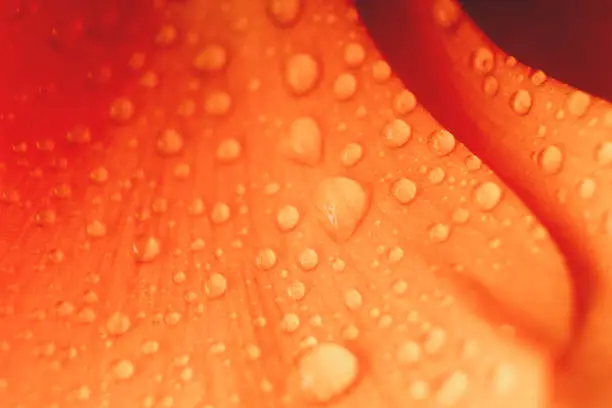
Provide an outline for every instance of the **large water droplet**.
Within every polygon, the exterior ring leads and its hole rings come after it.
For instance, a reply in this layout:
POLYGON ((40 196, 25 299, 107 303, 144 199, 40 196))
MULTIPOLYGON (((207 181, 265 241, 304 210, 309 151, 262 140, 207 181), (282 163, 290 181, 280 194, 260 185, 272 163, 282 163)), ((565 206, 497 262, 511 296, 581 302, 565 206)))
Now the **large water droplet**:
POLYGON ((587 93, 580 91, 575 91, 568 95, 567 102, 567 108, 569 112, 576 116, 583 116, 587 111, 591 103, 591 97, 587 93))
POLYGON ((315 208, 317 211, 317 217, 329 235, 336 240, 343 241, 351 237, 365 216, 369 206, 369 197, 363 186, 355 180, 344 177, 332 177, 324 180, 319 184, 315 192, 314 197, 315 208))
POLYGON ((346 348, 334 343, 321 343, 301 357, 297 363, 297 372, 299 379, 301 393, 306 400, 313 402, 322 403, 327 402, 343 394, 354 384, 357 379, 359 371, 358 361, 355 355, 346 348))
POLYGON ((289 27, 293 25, 298 21, 302 6, 301 0, 267 0, 267 10, 274 24, 281 27, 289 27))

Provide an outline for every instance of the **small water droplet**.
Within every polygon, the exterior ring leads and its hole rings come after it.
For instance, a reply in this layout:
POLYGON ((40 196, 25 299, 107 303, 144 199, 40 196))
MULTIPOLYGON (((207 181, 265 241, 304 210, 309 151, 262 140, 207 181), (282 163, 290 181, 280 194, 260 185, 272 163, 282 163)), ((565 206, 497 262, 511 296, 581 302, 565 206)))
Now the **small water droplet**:
POLYGON ((563 153, 559 147, 554 145, 545 148, 541 150, 538 154, 537 159, 538 163, 543 171, 547 174, 554 174, 559 173, 563 165, 564 157, 563 153))
POLYGON ((454 406, 463 398, 467 391, 469 383, 468 375, 462 371, 455 371, 448 376, 442 383, 436 393, 436 401, 439 405, 447 407, 454 406))
POLYGON ((319 63, 311 54, 300 53, 302 54, 295 54, 288 59, 285 69, 285 80, 290 90, 297 96, 302 96, 313 90, 319 80, 320 74, 319 63))
POLYGON ((612 142, 608 141, 604 141, 597 146, 595 152, 595 158, 599 165, 606 166, 612 164, 612 142))
POLYGON ((456 1, 450 0, 436 0, 433 5, 433 17, 436 24, 442 28, 448 30, 456 27, 459 22, 461 18, 461 10, 459 6, 456 1))
POLYGON ((227 282, 226 278, 222 275, 218 273, 212 273, 206 281, 205 286, 205 292, 207 296, 211 299, 218 298, 225 294, 227 287, 227 282))
POLYGON ((494 209, 500 202, 502 198, 502 191, 498 184, 491 182, 485 182, 480 184, 475 188, 474 193, 474 201, 476 205, 480 210, 485 211, 490 211, 494 209))
POLYGON ((399 148, 405 145, 410 139, 412 134, 412 130, 411 126, 401 119, 395 118, 385 124, 382 130, 383 137, 386 145, 390 148, 399 148))
POLYGON ((496 96, 499 90, 499 83, 496 77, 489 75, 483 79, 482 88, 485 94, 491 97, 496 96))
POLYGON ((387 81, 391 76, 392 72, 390 67, 388 63, 382 60, 377 60, 372 65, 372 76, 376 82, 381 83, 387 81))
POLYGON ((257 253, 256 260, 256 264, 259 269, 266 271, 272 269, 276 266, 277 260, 277 256, 274 250, 270 248, 264 248, 257 253))
POLYGON ((86 229, 87 235, 93 238, 100 238, 105 236, 107 232, 107 228, 106 228, 105 224, 98 220, 95 220, 88 224, 86 229))
POLYGON ((126 123, 133 117, 135 108, 133 102, 129 99, 124 97, 120 97, 113 101, 109 110, 109 117, 114 121, 118 123, 126 123))
POLYGON ((318 123, 312 117, 304 116, 296 119, 291 123, 288 134, 287 143, 287 153, 289 157, 296 161, 309 165, 315 165, 321 160, 322 150, 322 135, 318 123))
POLYGON ((135 369, 134 365, 131 361, 126 359, 123 359, 116 362, 112 365, 112 372, 115 378, 122 380, 126 380, 131 378, 135 374, 135 369))
POLYGON ((305 248, 298 256, 298 263, 301 269, 305 271, 309 271, 314 269, 318 266, 319 260, 318 254, 314 249, 310 248, 305 248))
POLYGON ((597 186, 596 181, 590 178, 585 178, 587 179, 581 180, 578 184, 578 190, 579 194, 582 199, 589 199, 593 197, 595 193, 597 186))
POLYGON ((416 108, 417 104, 416 96, 411 92, 405 89, 399 92, 393 99, 392 103, 393 109, 397 115, 405 115, 412 112, 416 108))
POLYGON ((445 156, 451 153, 455 148, 456 144, 456 140, 453 134, 448 131, 444 129, 438 129, 430 134, 428 141, 428 147, 432 153, 438 156, 445 156))
POLYGON ((422 354, 422 349, 420 345, 414 341, 410 340, 406 340, 399 345, 396 354, 397 360, 402 364, 413 364, 419 362, 421 358, 422 354))
POLYGON ((417 187, 415 183, 411 180, 407 178, 400 178, 391 184, 391 194, 402 204, 407 204, 413 201, 416 195, 417 191, 417 187))
POLYGON ((435 243, 439 243, 447 241, 450 235, 451 231, 451 226, 447 224, 440 223, 436 223, 429 228, 429 237, 431 241, 435 243))
POLYGON ((337 99, 341 101, 346 101, 350 99, 355 95, 357 88, 357 79, 353 74, 349 73, 343 73, 338 76, 334 82, 333 87, 333 91, 337 99))
POLYGON ((546 82, 547 78, 547 74, 540 70, 536 70, 531 76, 531 82, 536 86, 540 86, 546 82))
POLYGON ((585 115, 591 103, 591 97, 587 93, 580 91, 574 91, 568 95, 567 100, 567 107, 568 111, 574 115, 579 117, 585 115))
POLYGON ((218 146, 216 152, 216 156, 219 161, 225 163, 229 163, 234 161, 238 159, 241 153, 242 149, 241 145, 236 139, 232 138, 228 138, 221 141, 218 146))
POLYGON ((298 21, 302 6, 301 0, 267 0, 267 10, 274 24, 280 27, 291 27, 298 21))
POLYGON ((156 146, 159 153, 166 156, 178 154, 183 149, 184 143, 182 135, 176 130, 172 128, 168 128, 161 132, 157 139, 156 146))
POLYGON ((344 241, 351 237, 367 213, 369 206, 369 197, 363 186, 355 180, 345 177, 332 177, 323 180, 318 186, 314 194, 314 204, 317 211, 317 216, 327 233, 333 238, 340 241, 344 241))
POLYGON ((225 66, 227 62, 227 51, 222 45, 214 43, 206 45, 194 58, 193 64, 196 69, 205 72, 214 72, 222 70, 225 66))
POLYGON ((299 328, 300 324, 300 319, 298 315, 294 313, 286 313, 283 317, 280 323, 280 326, 282 330, 288 333, 293 333, 299 328))
POLYGON ((232 98, 228 93, 224 91, 216 90, 208 94, 204 101, 204 112, 211 116, 218 117, 226 115, 229 111, 232 105, 232 98))
POLYGON ((213 206, 210 217, 211 217, 211 221, 215 224, 222 224, 230 220, 231 215, 231 211, 229 206, 225 203, 221 202, 216 202, 213 206))
POLYGON ((116 336, 121 335, 125 333, 130 329, 131 325, 131 321, 128 316, 121 312, 115 312, 111 314, 106 323, 106 328, 109 334, 116 336))
POLYGON ((365 58, 365 51, 364 47, 360 44, 355 42, 351 42, 346 44, 344 48, 344 60, 347 65, 351 68, 356 68, 360 66, 364 62, 365 58))
POLYGON ((358 361, 355 355, 346 348, 334 343, 320 343, 300 358, 297 363, 297 374, 299 378, 300 391, 306 400, 318 403, 325 403, 343 394, 356 382, 359 371, 358 361))
POLYGON ((144 263, 154 261, 158 257, 160 253, 161 247, 160 241, 155 237, 146 235, 135 237, 132 247, 132 250, 134 257, 137 262, 144 263))
POLYGON ((344 167, 351 167, 355 165, 362 159, 363 155, 363 148, 360 144, 356 143, 348 143, 342 150, 340 153, 340 161, 344 167))
POLYGON ((276 216, 276 220, 278 228, 283 232, 291 231, 296 227, 300 219, 300 215, 298 209, 291 205, 285 205, 279 209, 276 216))
POLYGON ((360 292, 355 289, 349 289, 344 292, 344 302, 347 308, 352 311, 358 310, 363 304, 363 298, 360 292))
POLYGON ((510 105, 513 111, 519 115, 523 116, 528 114, 532 107, 533 102, 531 94, 528 90, 521 89, 516 92, 510 97, 510 105))
POLYGON ((472 66, 475 71, 482 74, 486 74, 492 71, 494 67, 494 56, 493 52, 489 49, 485 47, 480 47, 473 53, 472 60, 472 66))

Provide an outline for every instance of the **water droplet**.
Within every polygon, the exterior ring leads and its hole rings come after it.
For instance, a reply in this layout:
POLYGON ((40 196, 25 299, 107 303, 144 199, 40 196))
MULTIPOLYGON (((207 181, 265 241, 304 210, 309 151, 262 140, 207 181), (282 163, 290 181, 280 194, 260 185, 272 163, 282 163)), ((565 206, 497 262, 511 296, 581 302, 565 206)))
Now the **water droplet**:
POLYGON ((221 141, 218 146, 216 152, 216 156, 219 161, 225 163, 229 163, 234 161, 238 159, 241 153, 242 149, 241 145, 236 139, 232 138, 228 138, 221 141))
POLYGON ((489 49, 485 47, 480 47, 473 53, 472 60, 472 66, 475 71, 479 73, 486 74, 492 71, 494 67, 494 56, 493 52, 489 49))
POLYGON ((450 0, 436 0, 433 6, 433 17, 436 24, 445 29, 450 29, 456 27, 461 17, 461 10, 459 6, 456 1, 450 0))
POLYGON ((421 401, 425 400, 429 398, 431 394, 431 388, 428 382, 424 380, 416 380, 410 383, 409 389, 409 393, 413 400, 417 401, 421 401))
POLYGON ((113 101, 109 110, 109 115, 112 120, 118 123, 124 123, 129 121, 133 117, 134 113, 134 106, 133 102, 129 99, 124 97, 120 97, 113 101))
POLYGON ((536 86, 540 86, 545 83, 547 79, 547 74, 540 70, 536 70, 531 76, 531 82, 536 86))
POLYGON ((417 187, 415 183, 411 180, 407 178, 400 178, 391 184, 391 194, 402 204, 407 204, 413 201, 416 195, 417 191, 417 187))
POLYGON ((362 159, 363 155, 363 148, 360 144, 356 143, 348 143, 342 150, 340 153, 340 161, 344 167, 351 167, 355 165, 362 159))
POLYGON ((227 282, 226 278, 222 275, 218 273, 212 273, 206 281, 205 286, 205 292, 207 296, 211 299, 217 298, 222 296, 226 292, 227 286, 227 282))
POLYGON ((578 190, 579 194, 582 199, 589 199, 593 197, 595 193, 597 186, 595 180, 588 178, 586 178, 578 183, 578 190))
POLYGON ((277 226, 282 232, 286 232, 294 229, 297 225, 300 219, 300 215, 298 209, 291 205, 285 205, 278 210, 276 217, 277 226))
POLYGON ((546 174, 554 174, 558 173, 561 169, 563 164, 564 158, 563 153, 559 147, 552 145, 554 146, 549 146, 543 149, 538 153, 537 160, 540 167, 546 174))
POLYGON ((210 72, 220 71, 224 68, 227 62, 227 51, 221 44, 208 44, 197 54, 193 62, 194 67, 199 71, 210 72))
POLYGON ((496 77, 489 75, 483 79, 483 81, 482 88, 485 94, 491 97, 496 96, 499 90, 499 83, 496 77))
POLYGON ((360 66, 364 62, 365 58, 365 51, 364 47, 360 44, 355 42, 351 42, 346 44, 344 48, 344 60, 347 65, 352 68, 356 68, 360 66))
POLYGON ((304 116, 296 119, 291 123, 288 135, 287 144, 287 153, 292 159, 307 165, 315 165, 321 160, 322 150, 322 138, 321 131, 318 124, 312 117, 304 116))
POLYGON ((344 177, 332 177, 324 180, 319 184, 314 194, 315 209, 317 210, 317 216, 327 233, 333 238, 340 241, 344 241, 351 237, 365 216, 369 206, 369 197, 362 185, 356 181, 352 179, 344 177))
POLYGON ((257 253, 256 260, 256 264, 259 269, 266 271, 272 269, 276 264, 277 260, 277 256, 275 252, 270 248, 264 248, 257 253))
POLYGON ((397 360, 402 364, 413 364, 418 362, 421 358, 422 354, 422 350, 420 345, 414 341, 410 340, 406 340, 399 345, 396 354, 397 360))
POLYGON ((580 91, 574 91, 568 95, 567 100, 567 108, 569 112, 576 116, 583 116, 587 111, 591 103, 591 97, 587 93, 580 91))
POLYGON ((506 363, 500 363, 493 368, 491 375, 492 389, 494 393, 501 394, 508 394, 514 390, 516 386, 517 375, 516 368, 512 364, 506 363))
POLYGON ((93 238, 100 238, 105 236, 107 232, 107 228, 106 228, 105 224, 98 220, 95 220, 88 224, 86 229, 87 235, 93 238))
POLYGON ((97 168, 92 170, 90 174, 90 180, 95 183, 100 185, 105 183, 108 181, 109 175, 108 170, 104 167, 99 167, 97 168))
POLYGON ((347 73, 343 73, 338 76, 334 82, 333 87, 333 91, 338 100, 344 101, 348 100, 352 98, 356 92, 357 88, 357 80, 353 74, 347 73))
POLYGON ((377 60, 372 65, 372 76, 376 82, 381 83, 387 81, 391 76, 392 71, 388 63, 382 60, 377 60))
POLYGON ((430 134, 430 136, 428 139, 428 147, 432 153, 438 156, 445 156, 451 153, 455 148, 456 144, 456 140, 453 134, 444 129, 438 129, 430 134))
POLYGON ((500 187, 496 183, 492 182, 485 182, 480 184, 475 188, 474 193, 474 201, 477 207, 483 211, 491 211, 498 205, 502 198, 502 191, 500 187))
POLYGON ((604 141, 597 146, 595 152, 595 158, 598 163, 603 166, 607 165, 612 164, 612 142, 608 141, 604 141))
POLYGON ((449 224, 436 223, 429 228, 429 236, 431 241, 435 243, 439 243, 447 241, 449 237, 451 232, 451 228, 449 224))
POLYGON ((36 225, 41 226, 51 225, 55 224, 57 217, 56 213, 54 210, 48 209, 46 210, 42 210, 36 214, 35 219, 35 221, 36 225))
POLYGON ((355 289, 349 289, 344 292, 344 301, 347 308, 352 311, 358 310, 363 304, 363 298, 360 292, 355 289))
POLYGON ((315 250, 310 248, 305 248, 298 256, 298 263, 301 269, 305 271, 309 271, 314 269, 318 266, 319 260, 318 254, 315 250))
POLYGON ((510 105, 514 112, 520 115, 527 115, 530 111, 533 103, 531 94, 528 90, 521 89, 514 93, 510 98, 510 105))
POLYGON ((126 359, 122 359, 114 363, 112 367, 112 371, 115 378, 122 380, 126 380, 130 378, 134 375, 135 371, 134 365, 131 361, 126 359))
POLYGON ((468 388, 469 382, 467 374, 462 371, 455 371, 446 378, 436 392, 436 402, 442 406, 456 406, 466 393, 468 388))
POLYGON ((148 341, 144 341, 141 345, 141 352, 146 355, 151 355, 156 353, 159 349, 159 344, 157 341, 153 340, 146 340, 148 341))
POLYGON ((66 139, 69 143, 78 144, 86 144, 90 142, 92 137, 91 131, 88 127, 82 126, 76 126, 66 134, 66 139))
POLYGON ((393 109, 397 115, 405 115, 412 112, 416 108, 417 104, 416 96, 411 92, 405 89, 399 92, 393 99, 392 103, 393 109))
POLYGON ((289 297, 296 301, 303 299, 306 293, 306 289, 304 284, 300 281, 296 281, 289 285, 287 289, 287 293, 289 297))
POLYGON ((172 128, 168 128, 161 132, 157 139, 156 147, 159 153, 166 156, 178 154, 183 149, 184 143, 182 135, 179 132, 172 128))
POLYGON ((230 95, 226 92, 217 90, 218 91, 213 91, 205 98, 204 103, 204 112, 211 116, 218 117, 226 115, 229 111, 232 105, 232 99, 230 95))
POLYGON ((412 130, 411 126, 401 119, 396 118, 386 123, 382 130, 383 137, 386 145, 390 148, 399 148, 405 145, 410 139, 412 134, 412 130))
POLYGON ((216 202, 213 206, 211 213, 211 221, 215 224, 221 224, 226 222, 230 219, 231 213, 230 207, 226 203, 220 202, 216 202))
POLYGON ((282 330, 288 333, 293 333, 299 328, 300 324, 300 319, 298 315, 294 313, 286 313, 283 317, 280 323, 280 326, 282 330))
POLYGON ((318 83, 320 74, 319 65, 317 61, 312 55, 303 53, 301 54, 295 54, 288 59, 285 69, 285 80, 290 90, 297 96, 302 96, 313 90, 318 83))
POLYGON ((115 312, 111 314, 106 323, 106 328, 109 334, 116 336, 121 335, 125 333, 130 329, 131 325, 131 321, 128 316, 121 312, 115 312))
POLYGON ((325 403, 343 394, 354 384, 357 379, 359 371, 358 361, 355 355, 346 348, 334 343, 320 343, 300 358, 297 364, 297 368, 301 393, 306 400, 318 403, 325 403))
POLYGON ((165 46, 173 44, 176 40, 178 36, 177 28, 172 25, 168 24, 163 24, 157 34, 156 39, 156 43, 160 45, 164 45, 165 46))
POLYGON ((137 262, 144 263, 153 261, 159 256, 161 247, 159 240, 152 236, 144 235, 142 236, 138 236, 134 241, 132 246, 132 250, 134 257, 137 262))
POLYGON ((293 25, 298 21, 302 6, 301 0, 267 0, 267 10, 274 24, 281 27, 289 27, 293 25))

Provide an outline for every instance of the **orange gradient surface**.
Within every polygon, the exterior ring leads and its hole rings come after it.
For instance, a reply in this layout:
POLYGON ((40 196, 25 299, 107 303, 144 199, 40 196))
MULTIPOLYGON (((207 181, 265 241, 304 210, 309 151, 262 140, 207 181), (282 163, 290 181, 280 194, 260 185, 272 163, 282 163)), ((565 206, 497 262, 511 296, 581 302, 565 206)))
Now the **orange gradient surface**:
POLYGON ((0 38, 4 39, 0 81, 0 407, 144 407, 142 408, 309 407, 603 408, 612 405, 612 341, 609 317, 612 313, 611 242, 612 106, 518 61, 491 42, 453 0, 358 1, 359 11, 348 1, 300 0, 76 1, 9 0, 0 5, 0 38))

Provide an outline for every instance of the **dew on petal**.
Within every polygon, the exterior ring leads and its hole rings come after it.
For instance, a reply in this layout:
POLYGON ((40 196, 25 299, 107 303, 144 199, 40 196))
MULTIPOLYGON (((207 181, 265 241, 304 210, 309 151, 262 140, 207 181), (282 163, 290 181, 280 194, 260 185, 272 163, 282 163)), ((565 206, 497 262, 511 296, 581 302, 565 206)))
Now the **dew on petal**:
POLYGON ((352 179, 345 177, 330 177, 322 181, 318 186, 314 194, 314 203, 318 219, 328 234, 333 238, 339 241, 344 241, 351 237, 365 216, 369 208, 369 198, 367 193, 363 186, 358 182, 352 179))

